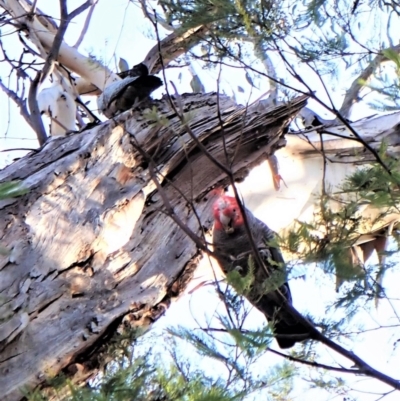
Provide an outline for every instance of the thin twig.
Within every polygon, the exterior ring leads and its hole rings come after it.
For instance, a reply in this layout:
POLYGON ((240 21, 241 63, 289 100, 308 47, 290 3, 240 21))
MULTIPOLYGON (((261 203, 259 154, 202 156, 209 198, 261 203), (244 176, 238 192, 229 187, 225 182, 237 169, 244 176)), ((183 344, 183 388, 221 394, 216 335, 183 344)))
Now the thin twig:
POLYGON ((6 149, 0 150, 1 153, 15 151, 31 151, 38 152, 38 151, 37 147, 36 149, 32 148, 9 148, 11 149, 6 149))
POLYGON ((78 49, 84 38, 86 34, 89 27, 90 22, 96 5, 97 5, 98 0, 92 0, 91 3, 92 3, 89 10, 85 20, 85 22, 80 35, 77 41, 73 47, 76 49, 78 49))
POLYGON ((31 9, 30 14, 33 15, 35 14, 36 10, 37 0, 33 0, 31 9))
POLYGON ((30 117, 31 123, 35 132, 40 146, 41 146, 46 142, 47 138, 46 132, 43 123, 37 100, 37 91, 41 74, 39 71, 31 82, 29 90, 28 99, 28 103, 30 111, 30 117))
POLYGON ((294 357, 275 350, 268 347, 267 351, 280 356, 288 360, 317 368, 321 368, 326 370, 339 372, 343 373, 360 374, 361 372, 357 369, 351 369, 335 367, 330 365, 323 364, 318 362, 309 361, 294 357))
POLYGON ((39 83, 43 83, 52 72, 54 68, 54 64, 58 58, 60 47, 62 43, 65 33, 69 23, 68 16, 66 0, 60 0, 60 24, 56 34, 51 48, 47 55, 44 67, 42 71, 42 75, 39 83))
MULTIPOLYGON (((285 63, 289 69, 289 73, 307 88, 309 92, 308 95, 328 110, 335 114, 338 120, 340 120, 346 127, 352 133, 374 157, 379 164, 385 169, 390 176, 392 176, 392 172, 384 162, 377 151, 367 142, 362 138, 359 134, 349 123, 335 107, 332 103, 332 107, 330 107, 324 102, 317 97, 310 87, 304 80, 296 71, 286 58, 283 53, 278 46, 280 56, 285 63)), ((297 90, 298 92, 303 93, 303 91, 297 90)))
MULTIPOLYGON (((357 100, 359 93, 364 86, 364 82, 368 80, 373 74, 378 66, 383 62, 388 61, 387 57, 382 52, 377 55, 361 73, 352 83, 350 87, 347 91, 345 97, 339 110, 340 114, 346 117, 348 117, 352 106, 357 100)), ((391 50, 397 53, 400 53, 400 45, 397 45, 385 50, 391 50)))
POLYGON ((56 34, 51 48, 46 59, 44 68, 43 68, 41 80, 40 82, 44 82, 46 78, 50 75, 54 67, 54 63, 58 60, 59 52, 66 31, 68 26, 72 19, 81 13, 92 4, 92 0, 88 0, 83 4, 75 9, 75 10, 68 14, 66 0, 60 0, 61 19, 60 24, 56 34))
POLYGON ((35 127, 32 122, 30 114, 27 108, 25 103, 15 92, 11 90, 3 84, 2 80, 0 78, 0 88, 5 92, 7 96, 13 100, 17 105, 19 107, 20 113, 31 128, 35 131, 35 127))
MULTIPOLYGON (((300 94, 306 95, 318 102, 318 103, 331 112, 336 115, 337 119, 341 121, 345 126, 366 149, 370 151, 379 164, 391 175, 393 174, 383 161, 378 152, 358 134, 348 121, 340 113, 336 108, 329 107, 326 103, 319 99, 307 84, 297 73, 284 56, 281 49, 276 45, 281 57, 289 68, 291 75, 297 79, 300 82, 305 85, 308 90, 308 92, 301 90, 283 82, 279 82, 275 79, 264 72, 256 69, 246 63, 242 60, 237 58, 228 48, 224 47, 224 49, 230 57, 237 61, 242 65, 252 71, 280 84, 280 85, 300 94)), ((224 64, 230 66, 230 65, 226 63, 224 64)), ((347 139, 353 139, 352 137, 347 139)))

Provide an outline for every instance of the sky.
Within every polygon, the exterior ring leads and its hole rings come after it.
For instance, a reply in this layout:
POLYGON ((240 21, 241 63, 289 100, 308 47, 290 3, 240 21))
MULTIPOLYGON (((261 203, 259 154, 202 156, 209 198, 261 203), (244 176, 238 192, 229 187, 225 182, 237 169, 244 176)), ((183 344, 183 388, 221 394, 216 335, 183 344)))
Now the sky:
MULTIPOLYGON (((97 6, 88 32, 79 50, 85 54, 93 53, 111 69, 116 70, 119 57, 123 57, 132 66, 142 61, 151 47, 155 44, 155 35, 149 22, 144 19, 138 7, 126 0, 100 0, 97 6)), ((292 274, 293 278, 290 283, 296 307, 304 313, 309 312, 316 316, 342 317, 343 313, 327 307, 327 303, 336 296, 333 278, 322 274, 320 269, 314 266, 299 266, 294 269, 292 274)), ((375 368, 399 378, 398 348, 393 348, 393 343, 397 339, 391 331, 379 330, 360 335, 355 342, 346 344, 375 368)), ((185 316, 185 322, 190 327, 196 327, 192 314, 196 310, 196 318, 201 320, 215 310, 215 306, 219 301, 211 286, 205 286, 191 293, 187 291, 180 300, 172 305, 164 317, 155 324, 154 331, 159 331, 170 325, 181 323, 181 316, 185 316)), ((37 148, 37 142, 30 128, 23 120, 15 107, 4 94, 0 91, 0 106, 3 111, 0 117, 0 150, 16 148, 37 148)), ((235 95, 238 102, 244 104, 258 98, 268 90, 268 83, 259 81, 260 89, 251 88, 245 78, 245 73, 236 69, 224 68, 222 76, 221 89, 229 96, 235 95), (237 90, 239 86, 244 89, 244 94, 237 90)), ((290 161, 288 156, 282 156, 278 154, 285 180, 289 183, 288 193, 284 189, 275 196, 288 196, 289 191, 298 192, 304 185, 304 180, 312 180, 294 164, 289 170, 290 161)), ((368 308, 365 312, 361 312, 357 318, 367 329, 392 322, 393 316, 390 305, 383 301, 377 310, 368 308)), ((168 79, 174 81, 180 93, 191 92, 189 83, 191 76, 187 69, 183 69, 181 78, 178 69, 169 71, 168 79)), ((363 378, 345 376, 359 391, 380 391, 388 388, 375 381, 367 380, 363 378)), ((201 76, 207 92, 215 90, 218 71, 204 70, 198 62, 194 62, 193 67, 201 76)), ((84 16, 80 16, 72 22, 64 40, 69 44, 74 44, 79 35, 84 16)), ((251 189, 258 185, 269 174, 266 162, 252 173, 248 180, 251 189)), ((275 229, 273 218, 281 219, 276 212, 271 212, 270 207, 259 207, 254 213, 275 229)), ((13 158, 22 156, 25 151, 10 151, 0 153, 0 167, 10 163, 13 158)), ((50 15, 58 15, 58 3, 39 0, 37 5, 50 15)), ((18 57, 18 49, 11 36, 4 40, 9 57, 18 57)), ((352 366, 329 351, 321 351, 324 362, 339 361, 346 367, 352 366)), ((296 400, 303 400, 307 383, 300 380, 296 385, 296 400)), ((307 399, 327 400, 327 393, 316 390, 307 394, 307 399)), ((360 106, 355 110, 354 119, 373 114, 369 108, 360 106)), ((398 282, 400 278, 394 268, 388 272, 384 282, 398 282)), ((376 400, 379 396, 357 392, 355 396, 362 401, 376 400)), ((255 310, 251 316, 249 325, 253 325, 264 320, 255 310)), ((340 87, 332 95, 339 104, 343 96, 344 91, 340 87)), ((282 360, 268 353, 266 365, 282 360)), ((6 82, 7 69, 0 63, 0 77, 6 82)), ((70 11, 83 2, 73 0, 67 2, 70 11)), ((310 104, 313 108, 327 118, 329 114, 314 104, 310 104)), ((326 100, 320 83, 314 83, 317 92, 326 100)), ((389 395, 384 400, 389 401, 399 400, 399 395, 389 395)), ((161 89, 155 94, 157 98, 165 89, 161 89)), ((313 80, 311 74, 308 79, 313 80)))

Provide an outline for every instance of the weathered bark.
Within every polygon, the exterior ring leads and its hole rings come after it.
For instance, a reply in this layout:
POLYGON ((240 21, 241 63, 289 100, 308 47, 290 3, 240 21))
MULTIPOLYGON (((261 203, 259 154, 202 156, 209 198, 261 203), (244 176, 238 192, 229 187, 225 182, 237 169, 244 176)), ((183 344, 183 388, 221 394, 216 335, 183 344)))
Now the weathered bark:
MULTIPOLYGON (((93 129, 67 137, 51 139, 40 151, 26 156, 0 172, 0 182, 19 179, 30 189, 29 195, 0 202, 0 219, 1 245, 13 251, 0 259, 0 317, 0 386, 3 400, 17 400, 22 397, 20 388, 32 388, 78 361, 84 368, 86 378, 94 370, 93 361, 89 362, 89 356, 122 321, 137 320, 147 316, 151 322, 163 312, 171 296, 181 293, 201 255, 194 243, 163 211, 163 202, 152 181, 147 161, 137 147, 150 154, 162 175, 158 175, 176 215, 196 234, 211 227, 210 201, 207 196, 212 187, 227 182, 226 176, 198 148, 167 100, 155 102, 162 124, 149 120, 145 112, 138 110, 129 111, 93 129), (192 201, 201 220, 200 224, 182 194, 192 201)), ((223 134, 229 155, 236 152, 232 169, 236 175, 245 175, 247 170, 284 144, 282 135, 289 122, 305 104, 306 97, 298 98, 288 105, 260 113, 255 106, 247 109, 236 105, 226 97, 219 97, 219 106, 224 124, 223 131, 218 116, 217 94, 182 96, 184 115, 193 132, 215 158, 224 163, 223 134)))

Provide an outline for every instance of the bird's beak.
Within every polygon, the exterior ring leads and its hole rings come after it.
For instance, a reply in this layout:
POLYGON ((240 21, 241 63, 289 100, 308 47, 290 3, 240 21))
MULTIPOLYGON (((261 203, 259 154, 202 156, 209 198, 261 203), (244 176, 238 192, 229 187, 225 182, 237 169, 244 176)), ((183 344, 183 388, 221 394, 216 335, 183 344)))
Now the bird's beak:
POLYGON ((220 215, 220 220, 225 233, 230 234, 234 232, 234 229, 232 225, 232 219, 222 213, 220 215))

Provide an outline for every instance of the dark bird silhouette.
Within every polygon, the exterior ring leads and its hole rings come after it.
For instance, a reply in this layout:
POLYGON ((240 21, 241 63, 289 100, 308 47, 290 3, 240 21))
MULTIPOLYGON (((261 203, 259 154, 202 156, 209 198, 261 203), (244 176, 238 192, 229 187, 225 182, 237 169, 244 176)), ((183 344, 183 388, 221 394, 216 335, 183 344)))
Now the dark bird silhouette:
POLYGON ((128 74, 125 78, 112 84, 107 87, 98 99, 98 106, 100 111, 105 115, 110 118, 132 108, 137 105, 142 101, 148 98, 152 92, 162 86, 163 83, 161 79, 154 75, 150 75, 147 66, 142 63, 140 63, 127 72, 128 74))
POLYGON ((147 66, 143 63, 140 63, 134 66, 130 70, 124 71, 118 74, 121 78, 132 77, 142 77, 147 76, 149 75, 149 71, 147 66))
MULTIPOLYGON (((292 298, 289 286, 286 281, 285 264, 279 248, 271 244, 275 236, 274 232, 265 224, 254 216, 249 210, 245 209, 248 224, 255 244, 263 261, 265 268, 255 263, 253 274, 254 278, 249 291, 245 296, 257 309, 261 311, 274 326, 274 335, 281 348, 290 348, 297 342, 310 338, 309 328, 292 315, 286 305, 292 305, 292 298)), ((249 257, 253 254, 250 241, 245 230, 244 220, 238 204, 235 198, 228 196, 220 196, 213 205, 214 224, 213 237, 214 250, 217 254, 217 258, 222 270, 226 273, 236 270, 245 276, 249 271, 249 257)))

